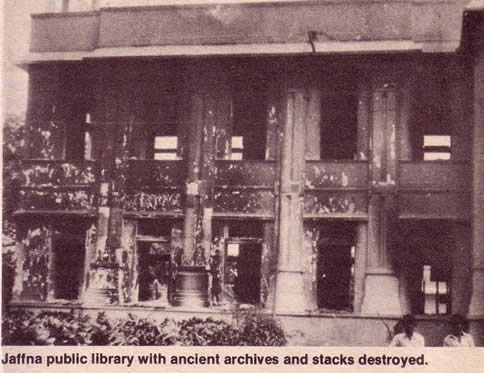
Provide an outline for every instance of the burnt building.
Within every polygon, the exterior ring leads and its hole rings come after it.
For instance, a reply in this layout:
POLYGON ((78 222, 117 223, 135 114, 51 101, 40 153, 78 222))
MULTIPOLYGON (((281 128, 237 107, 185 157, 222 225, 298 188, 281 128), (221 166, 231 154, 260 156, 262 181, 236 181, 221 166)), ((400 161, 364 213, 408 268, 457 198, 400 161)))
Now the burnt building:
POLYGON ((11 307, 40 308, 76 308, 88 311, 172 313, 224 314, 236 304, 254 304, 280 317, 288 330, 301 330, 309 344, 385 345, 386 331, 382 321, 391 324, 404 313, 415 313, 429 345, 441 345, 446 315, 457 312, 469 315, 475 341, 482 343, 484 309, 483 144, 484 61, 482 8, 476 2, 443 0, 349 1, 243 1, 214 5, 190 4, 130 6, 129 1, 51 2, 51 13, 32 15, 31 53, 23 63, 29 74, 29 159, 24 160, 16 221, 18 233, 18 267, 11 307), (216 250, 223 305, 208 307, 216 250))

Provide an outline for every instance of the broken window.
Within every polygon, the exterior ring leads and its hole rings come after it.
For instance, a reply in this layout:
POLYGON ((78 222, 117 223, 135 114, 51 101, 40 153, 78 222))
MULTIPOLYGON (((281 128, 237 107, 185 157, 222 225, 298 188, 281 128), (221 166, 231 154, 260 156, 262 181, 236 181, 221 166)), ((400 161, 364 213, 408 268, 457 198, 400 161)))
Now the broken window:
POLYGON ((451 295, 452 263, 452 252, 455 245, 455 239, 451 223, 442 221, 408 221, 400 224, 399 231, 400 240, 399 247, 399 261, 409 302, 411 307, 411 312, 415 314, 446 314, 451 312, 451 304, 450 299, 451 295))
POLYGON ((424 135, 423 148, 423 152, 424 160, 451 160, 451 137, 448 135, 424 135))
POLYGON ((93 153, 92 124, 90 114, 81 110, 77 112, 76 110, 69 121, 65 125, 65 160, 88 160, 93 159, 94 154, 93 153))
POLYGON ((262 244, 256 240, 231 238, 227 243, 226 250, 225 283, 233 298, 240 303, 257 304, 260 302, 261 256, 262 244))
POLYGON ((354 88, 352 93, 345 90, 341 87, 334 90, 325 90, 321 98, 321 120, 320 149, 321 159, 329 159, 333 160, 342 159, 355 159, 357 152, 357 115, 358 101, 354 88))
MULTIPOLYGON (((174 160, 178 159, 178 153, 179 141, 177 132, 178 128, 177 115, 177 98, 174 92, 170 91, 160 93, 153 102, 148 103, 147 128, 149 135, 147 140, 148 148, 144 155, 144 149, 140 149, 140 145, 136 145, 137 149, 133 149, 135 153, 138 153, 138 157, 142 159, 169 160, 174 160)), ((142 141, 140 139, 135 139, 133 143, 142 141)))
POLYGON ((318 308, 332 310, 341 310, 352 311, 353 306, 354 288, 354 263, 356 242, 355 237, 356 228, 354 223, 350 222, 337 222, 327 221, 322 223, 319 230, 317 272, 317 280, 316 287, 318 308))
POLYGON ((77 222, 63 222, 54 227, 52 249, 52 265, 51 269, 54 294, 54 299, 76 300, 79 298, 83 284, 85 252, 85 227, 77 222))
POLYGON ((223 277, 223 296, 226 301, 251 304, 259 304, 261 297, 261 269, 262 239, 263 233, 262 228, 263 224, 259 221, 232 221, 234 222, 217 223, 215 227, 215 231, 220 230, 220 234, 225 237, 223 252, 223 262, 224 266, 223 277))
POLYGON ((137 241, 137 250, 138 290, 138 301, 148 301, 163 305, 167 304, 172 285, 171 276, 171 224, 168 220, 141 220, 138 222, 137 241))
POLYGON ((306 131, 305 146, 305 154, 306 160, 324 160, 355 159, 357 155, 358 99, 357 79, 352 74, 344 73, 336 75, 323 74, 319 80, 320 84, 307 90, 305 97, 305 107, 303 111, 306 131))
POLYGON ((178 138, 175 136, 155 136, 154 141, 154 160, 176 160, 177 156, 178 138))
POLYGON ((450 278, 448 278, 448 274, 440 272, 438 267, 427 265, 423 265, 422 282, 422 291, 424 299, 424 314, 446 314, 450 313, 450 297, 449 284, 450 278))
POLYGON ((261 84, 257 84, 252 81, 248 83, 237 83, 233 93, 233 124, 231 142, 232 149, 231 156, 231 160, 264 160, 266 147, 266 125, 265 121, 266 103, 266 88, 261 84))
POLYGON ((232 136, 231 143, 231 148, 232 150, 231 155, 231 159, 234 160, 242 160, 243 158, 244 151, 243 144, 243 137, 241 136, 232 136))
POLYGON ((437 74, 427 73, 422 73, 419 77, 419 84, 413 88, 412 97, 412 104, 410 110, 409 128, 410 134, 402 134, 402 139, 410 138, 412 153, 412 159, 429 161, 440 160, 450 160, 452 157, 452 141, 451 134, 452 130, 450 114, 450 103, 448 82, 443 73, 437 74))

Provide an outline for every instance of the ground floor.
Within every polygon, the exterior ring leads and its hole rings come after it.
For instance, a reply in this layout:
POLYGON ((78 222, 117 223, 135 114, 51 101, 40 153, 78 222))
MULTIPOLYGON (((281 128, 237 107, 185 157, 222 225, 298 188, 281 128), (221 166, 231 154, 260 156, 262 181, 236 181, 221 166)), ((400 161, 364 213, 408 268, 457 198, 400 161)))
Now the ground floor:
POLYGON ((381 239, 379 231, 371 228, 375 221, 339 219, 305 219, 302 226, 303 238, 291 260, 299 266, 291 268, 282 266, 276 235, 281 226, 271 219, 213 219, 210 223, 211 239, 206 259, 198 264, 185 260, 184 241, 191 239, 184 234, 184 218, 124 217, 120 234, 121 248, 111 251, 98 249, 104 221, 102 217, 47 217, 19 219, 17 260, 20 265, 14 282, 12 308, 52 309, 77 308, 83 312, 94 313, 103 310, 113 315, 142 314, 157 318, 169 316, 178 318, 191 315, 231 318, 235 309, 256 307, 281 319, 294 342, 311 345, 385 345, 388 334, 402 314, 416 314, 429 345, 438 345, 447 332, 446 320, 451 313, 470 314, 472 330, 477 342, 482 339, 483 316, 470 313, 471 303, 483 295, 473 290, 472 254, 470 247, 470 227, 466 223, 447 220, 398 220, 393 222, 391 240, 385 252, 376 252, 370 243, 381 239), (372 265, 372 259, 381 266, 372 265))
MULTIPOLYGON (((313 312, 302 315, 275 314, 284 331, 288 346, 387 346, 389 342, 389 334, 401 316, 361 315, 341 314, 313 312)), ((77 305, 68 306, 56 304, 33 305, 19 303, 11 309, 62 311, 73 311, 96 318, 99 312, 105 312, 109 318, 125 318, 128 313, 140 317, 147 317, 151 319, 161 321, 168 317, 177 321, 186 320, 192 317, 217 319, 231 322, 238 312, 233 308, 218 309, 210 308, 179 308, 163 309, 147 306, 127 306, 93 307, 77 305)), ((424 336, 426 347, 437 347, 441 346, 446 335, 451 332, 446 317, 432 316, 419 316, 417 320, 417 331, 424 336)), ((470 333, 474 337, 476 346, 482 346, 484 342, 484 319, 480 317, 470 317, 470 333)))

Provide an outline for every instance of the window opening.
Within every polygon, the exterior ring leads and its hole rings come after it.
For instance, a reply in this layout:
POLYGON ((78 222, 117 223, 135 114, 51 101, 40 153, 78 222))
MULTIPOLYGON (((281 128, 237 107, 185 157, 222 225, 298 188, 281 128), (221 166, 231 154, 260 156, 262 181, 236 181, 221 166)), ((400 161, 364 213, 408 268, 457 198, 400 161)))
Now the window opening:
POLYGON ((171 257, 171 225, 168 221, 150 220, 140 220, 138 223, 137 246, 138 270, 138 301, 143 302, 153 302, 159 305, 166 305, 173 291, 173 284, 172 273, 173 267, 171 257))
POLYGON ((177 158, 178 138, 175 136, 155 136, 154 141, 154 160, 176 160, 177 158))
POLYGON ((399 234, 401 238, 399 248, 401 269, 405 277, 406 291, 408 295, 412 313, 417 314, 447 314, 451 312, 452 253, 455 242, 452 228, 450 223, 441 221, 408 221, 401 224, 399 234))
POLYGON ((357 152, 357 115, 358 101, 356 96, 343 91, 341 92, 336 91, 334 94, 323 94, 321 101, 321 126, 320 149, 321 159, 354 159, 357 152))
POLYGON ((135 147, 132 151, 139 158, 147 157, 148 159, 163 160, 175 160, 179 159, 178 148, 179 148, 178 125, 178 113, 179 105, 177 93, 173 90, 168 89, 158 93, 158 96, 151 98, 156 100, 147 103, 146 125, 147 127, 146 135, 135 136, 134 143, 135 147), (141 148, 148 149, 146 152, 141 148))
POLYGON ((449 113, 450 102, 449 95, 448 82, 445 74, 428 72, 419 76, 419 84, 413 88, 409 122, 409 131, 408 138, 410 139, 412 150, 412 159, 429 161, 440 160, 450 160, 452 157, 452 124, 450 120, 449 113))
POLYGON ((260 303, 261 257, 262 244, 254 242, 230 239, 227 244, 226 249, 225 282, 227 292, 230 297, 241 303, 256 304, 260 303))
POLYGON ((81 113, 73 116, 71 120, 66 123, 65 132, 65 160, 80 160, 91 159, 93 155, 92 143, 91 126, 89 114, 81 113), (89 119, 89 122, 85 121, 89 119))
POLYGON ((243 137, 241 136, 233 136, 231 140, 231 148, 232 146, 231 159, 234 160, 242 160, 243 158, 244 149, 243 144, 243 137))
POLYGON ((85 246, 85 233, 77 226, 73 224, 69 225, 58 226, 54 231, 53 242, 53 277, 54 299, 76 300, 79 298, 84 272, 85 246))
POLYGON ((423 148, 424 156, 424 160, 451 160, 451 136, 445 135, 424 135, 423 148))
POLYGON ((251 304, 259 304, 261 295, 261 278, 262 230, 262 225, 260 221, 234 221, 228 223, 228 236, 225 243, 223 285, 223 296, 227 301, 251 304))
POLYGON ((233 92, 233 125, 231 141, 232 149, 231 160, 265 160, 266 138, 266 125, 265 121, 266 103, 266 96, 265 98, 266 89, 261 84, 249 83, 240 83, 233 92))
POLYGON ((354 272, 355 244, 355 225, 349 222, 325 222, 323 227, 320 228, 320 238, 318 242, 317 283, 317 304, 320 309, 352 311, 353 307, 354 287, 354 272))
POLYGON ((446 314, 450 313, 450 297, 448 284, 446 276, 441 274, 437 274, 434 267, 433 269, 431 265, 423 265, 422 293, 424 294, 424 314, 446 314))

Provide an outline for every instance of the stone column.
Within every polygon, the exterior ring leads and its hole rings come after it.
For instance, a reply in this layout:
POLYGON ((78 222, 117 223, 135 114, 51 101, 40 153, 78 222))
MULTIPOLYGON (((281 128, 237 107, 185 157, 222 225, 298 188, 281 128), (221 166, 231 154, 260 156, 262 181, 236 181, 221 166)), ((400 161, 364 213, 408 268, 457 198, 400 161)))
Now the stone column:
POLYGON ((399 282, 393 271, 390 252, 392 232, 396 219, 396 182, 397 160, 396 150, 397 110, 396 104, 397 90, 394 76, 375 76, 372 87, 372 116, 373 120, 372 133, 372 151, 370 179, 370 191, 368 211, 368 238, 367 269, 365 283, 365 292, 361 309, 361 313, 400 314, 399 287, 399 282))
POLYGON ((184 265, 204 265, 209 256, 212 238, 211 230, 213 210, 213 186, 216 166, 215 161, 217 155, 224 157, 228 148, 227 144, 230 140, 229 136, 231 132, 232 118, 231 93, 228 87, 228 78, 223 65, 215 62, 202 70, 195 64, 191 64, 187 73, 186 90, 192 99, 187 109, 190 113, 186 125, 189 142, 187 151, 188 169, 185 221, 184 256, 184 265))
POLYGON ((354 312, 358 313, 362 312, 362 308, 365 291, 366 265, 366 260, 368 245, 368 224, 365 222, 357 222, 355 261, 354 272, 354 300, 353 302, 354 312))
POLYGON ((200 167, 202 146, 203 116, 203 95, 193 92, 187 91, 191 98, 188 102, 189 107, 187 109, 190 114, 183 125, 187 127, 188 137, 188 148, 186 152, 187 160, 187 184, 186 189, 185 212, 184 235, 184 252, 182 258, 182 265, 192 265, 196 247, 196 237, 197 218, 199 209, 200 183, 200 167))
POLYGON ((127 170, 130 103, 121 83, 122 70, 117 65, 100 63, 92 72, 97 77, 93 90, 96 97, 96 104, 92 109, 92 120, 96 133, 99 151, 96 155, 99 169, 98 214, 95 249, 86 253, 87 274, 88 280, 87 288, 84 294, 84 304, 105 304, 123 300, 119 298, 120 283, 114 280, 122 278, 122 274, 116 268, 116 257, 120 258, 122 249, 123 207, 125 192, 127 170), (107 281, 108 277, 114 281, 107 281))
POLYGON ((304 312, 306 308, 306 301, 304 295, 304 281, 301 257, 303 250, 304 235, 303 228, 303 214, 304 202, 302 194, 304 183, 305 151, 305 122, 309 97, 308 93, 303 89, 289 89, 285 101, 286 109, 283 127, 280 191, 280 221, 278 270, 275 301, 275 310, 279 313, 289 312, 293 313, 304 312))
MULTIPOLYGON (((405 81, 400 91, 399 97, 398 130, 398 159, 401 161, 408 161, 412 160, 412 147, 410 123, 411 118, 412 94, 413 83, 410 77, 409 80, 405 81)), ((412 75, 412 72, 408 73, 412 75)))
MULTIPOLYGON (((371 122, 371 85, 367 76, 363 76, 360 81, 358 87, 358 105, 357 128, 357 160, 369 160, 369 150, 371 122)), ((357 222, 355 262, 354 273, 354 300, 353 302, 354 312, 361 313, 364 298, 367 263, 368 239, 368 222, 357 222)))
POLYGON ((371 86, 366 75, 360 81, 358 87, 358 100, 357 123, 357 160, 367 160, 369 157, 369 145, 371 122, 370 112, 371 96, 371 86))

